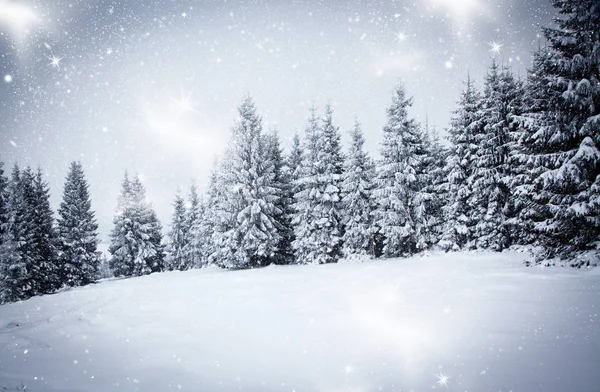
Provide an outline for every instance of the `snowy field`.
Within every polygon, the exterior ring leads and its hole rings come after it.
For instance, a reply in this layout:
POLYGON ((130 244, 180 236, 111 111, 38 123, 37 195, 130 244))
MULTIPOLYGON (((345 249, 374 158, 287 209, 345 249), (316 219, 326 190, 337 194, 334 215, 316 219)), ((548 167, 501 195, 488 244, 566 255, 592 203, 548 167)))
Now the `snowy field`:
POLYGON ((160 391, 177 390, 200 391, 429 391, 591 391, 600 391, 600 270, 543 269, 522 267, 523 253, 481 254, 443 254, 407 259, 315 266, 287 266, 241 271, 203 270, 163 273, 134 279, 109 281, 0 307, 0 390, 26 386, 26 391, 160 391))

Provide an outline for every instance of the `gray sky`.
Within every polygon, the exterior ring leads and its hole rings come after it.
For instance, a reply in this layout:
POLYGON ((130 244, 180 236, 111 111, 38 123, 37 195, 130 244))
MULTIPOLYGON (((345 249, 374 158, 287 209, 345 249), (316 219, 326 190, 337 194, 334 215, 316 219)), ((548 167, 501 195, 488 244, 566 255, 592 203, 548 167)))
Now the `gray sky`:
POLYGON ((69 162, 80 159, 84 165, 103 240, 108 237, 123 171, 138 172, 142 175, 149 195, 165 227, 169 223, 172 199, 178 186, 186 193, 193 177, 203 189, 215 157, 224 149, 237 106, 245 92, 253 95, 267 127, 277 126, 286 148, 295 130, 302 132, 311 102, 322 108, 327 101, 334 105, 334 120, 345 136, 355 116, 362 122, 370 151, 376 155, 392 89, 400 78, 416 101, 411 114, 442 129, 446 127, 468 71, 480 84, 493 55, 523 76, 539 39, 539 25, 550 23, 555 13, 547 0, 520 1, 516 0, 277 1, 75 0, 0 0, 0 158, 9 169, 14 162, 42 167, 51 186, 53 207, 58 207, 69 162), (500 52, 490 51, 495 42, 500 52))

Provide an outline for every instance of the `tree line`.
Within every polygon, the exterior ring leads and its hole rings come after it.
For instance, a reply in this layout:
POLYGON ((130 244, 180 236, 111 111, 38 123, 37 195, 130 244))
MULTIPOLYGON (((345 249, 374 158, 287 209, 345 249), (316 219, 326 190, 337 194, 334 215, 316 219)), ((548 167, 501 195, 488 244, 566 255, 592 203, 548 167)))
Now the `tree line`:
MULTIPOLYGON (((445 250, 486 249, 501 251, 517 244, 536 250, 531 263, 549 265, 559 263, 577 267, 597 265, 600 257, 600 84, 600 9, 594 0, 564 0, 552 2, 561 14, 555 26, 543 28, 546 44, 536 50, 525 82, 516 77, 508 67, 493 60, 480 88, 468 77, 448 129, 450 146, 444 147, 437 134, 408 115, 412 100, 401 83, 394 88, 378 159, 365 152, 362 125, 356 120, 350 135, 350 149, 342 152, 340 129, 335 125, 332 106, 327 105, 321 113, 311 107, 302 137, 295 135, 290 152, 283 152, 277 131, 265 131, 253 100, 247 96, 240 105, 227 149, 213 169, 205 195, 200 195, 193 184, 186 201, 178 191, 173 204, 173 213, 166 241, 162 237, 162 227, 151 205, 146 200, 144 187, 138 176, 124 175, 111 237, 109 268, 115 276, 134 276, 167 270, 184 270, 212 265, 233 269, 279 264, 329 263, 351 257, 406 257, 431 249, 445 250)), ((72 163, 57 221, 54 225, 47 190, 40 171, 14 169, 9 181, 0 173, 1 258, 0 263, 1 300, 5 302, 49 292, 65 285, 84 285, 98 277, 97 230, 81 165, 72 163)))

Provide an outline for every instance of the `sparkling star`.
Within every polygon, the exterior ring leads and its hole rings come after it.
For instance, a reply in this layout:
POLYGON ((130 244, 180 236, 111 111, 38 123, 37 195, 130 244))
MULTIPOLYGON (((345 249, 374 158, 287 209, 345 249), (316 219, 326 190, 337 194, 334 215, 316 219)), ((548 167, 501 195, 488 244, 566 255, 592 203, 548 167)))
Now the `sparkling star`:
POLYGON ((398 41, 401 42, 405 41, 407 38, 406 34, 404 33, 399 33, 397 36, 398 41))
POLYGON ((440 374, 436 376, 438 380, 437 379, 437 384, 439 385, 448 386, 448 381, 450 377, 440 373, 440 374))
POLYGON ((488 45, 491 47, 490 52, 492 52, 495 54, 499 54, 501 50, 501 49, 504 44, 502 44, 498 43, 494 41, 488 45))
POLYGON ((60 61, 64 58, 60 57, 60 58, 52 54, 52 56, 47 58, 50 60, 50 63, 48 63, 48 66, 51 66, 57 69, 60 69, 60 61))
POLYGON ((187 95, 182 92, 180 99, 176 99, 171 96, 171 100, 176 104, 179 114, 178 112, 177 118, 182 117, 180 116, 187 112, 200 113, 195 109, 196 103, 191 98, 193 91, 190 91, 187 95))
POLYGON ((352 366, 350 365, 346 365, 344 369, 346 374, 349 374, 353 372, 354 370, 352 366))

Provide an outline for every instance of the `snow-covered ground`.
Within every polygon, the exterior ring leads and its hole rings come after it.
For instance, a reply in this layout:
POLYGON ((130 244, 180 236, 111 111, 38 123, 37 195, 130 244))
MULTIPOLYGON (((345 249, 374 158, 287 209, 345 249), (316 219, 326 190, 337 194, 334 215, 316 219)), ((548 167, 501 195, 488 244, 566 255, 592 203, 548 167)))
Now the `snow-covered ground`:
POLYGON ((199 270, 158 274, 127 280, 115 280, 0 307, 0 389, 27 385, 27 391, 161 391, 176 390, 201 391, 423 391, 432 389, 454 391, 600 391, 600 271, 524 268, 520 264, 525 254, 463 253, 393 260, 318 266, 285 266, 243 271, 199 270))

